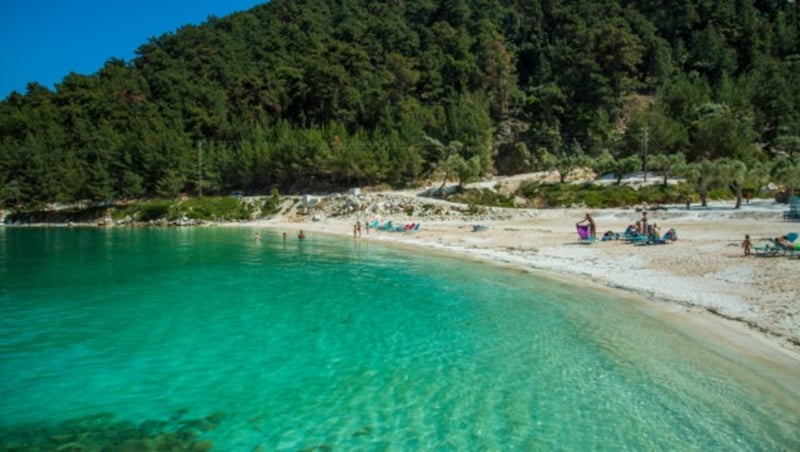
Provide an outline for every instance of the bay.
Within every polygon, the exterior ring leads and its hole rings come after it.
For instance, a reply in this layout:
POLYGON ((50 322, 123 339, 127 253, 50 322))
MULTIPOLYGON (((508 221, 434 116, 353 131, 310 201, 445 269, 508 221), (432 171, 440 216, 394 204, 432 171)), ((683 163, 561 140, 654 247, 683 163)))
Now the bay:
POLYGON ((800 399, 793 374, 741 357, 724 345, 687 332, 648 305, 587 286, 554 281, 512 269, 341 238, 316 236, 301 241, 264 230, 256 240, 250 227, 158 229, 0 228, 0 441, 20 441, 21 432, 45 432, 52 437, 76 422, 106 425, 101 429, 134 430, 138 439, 189 431, 195 440, 211 441, 217 450, 293 450, 313 448, 400 450, 617 450, 793 450, 800 448, 800 399))

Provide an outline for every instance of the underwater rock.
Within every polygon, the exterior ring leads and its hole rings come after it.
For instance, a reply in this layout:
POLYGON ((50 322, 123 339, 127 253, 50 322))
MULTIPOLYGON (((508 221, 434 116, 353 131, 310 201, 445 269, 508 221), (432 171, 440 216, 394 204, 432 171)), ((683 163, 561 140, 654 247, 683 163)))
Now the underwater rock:
POLYGON ((185 409, 173 416, 170 421, 154 420, 145 420, 137 424, 128 420, 116 421, 113 413, 102 413, 68 420, 52 426, 24 425, 0 431, 0 451, 107 451, 156 451, 169 450, 192 451, 207 451, 213 449, 213 442, 206 440, 197 440, 197 433, 214 429, 227 416, 223 413, 217 412, 203 418, 177 421, 186 413, 185 409))
POLYGON ((146 420, 140 424, 138 429, 140 434, 147 437, 155 436, 163 432, 164 428, 169 424, 163 421, 150 420, 146 420))
POLYGON ((365 426, 360 430, 356 432, 351 436, 355 437, 362 436, 366 436, 372 433, 372 427, 368 425, 366 426, 365 426))
POLYGON ((122 452, 134 452, 149 451, 153 451, 157 450, 157 446, 154 440, 147 438, 141 439, 134 439, 128 440, 119 445, 115 450, 122 452))
POLYGON ((213 444, 211 441, 205 440, 203 441, 199 441, 194 443, 191 447, 190 451, 202 452, 211 450, 213 448, 213 444))

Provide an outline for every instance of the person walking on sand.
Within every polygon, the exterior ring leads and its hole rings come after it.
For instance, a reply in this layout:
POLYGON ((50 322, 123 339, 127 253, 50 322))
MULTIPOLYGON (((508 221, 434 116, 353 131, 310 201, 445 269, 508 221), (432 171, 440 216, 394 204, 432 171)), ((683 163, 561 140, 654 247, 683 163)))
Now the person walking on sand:
POLYGON ((744 256, 750 256, 751 254, 751 250, 752 244, 750 240, 750 236, 745 234, 745 238, 741 245, 744 251, 744 256))
POLYGON ((594 221, 591 215, 587 212, 583 220, 579 221, 576 225, 579 225, 583 223, 589 223, 590 235, 592 238, 596 238, 596 226, 594 221))

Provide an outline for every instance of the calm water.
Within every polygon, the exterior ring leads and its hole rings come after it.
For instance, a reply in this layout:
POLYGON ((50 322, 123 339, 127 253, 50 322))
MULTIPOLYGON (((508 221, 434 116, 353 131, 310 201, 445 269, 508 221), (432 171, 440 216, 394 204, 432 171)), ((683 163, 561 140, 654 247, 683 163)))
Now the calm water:
POLYGON ((506 269, 342 239, 313 236, 303 242, 262 231, 260 242, 245 228, 127 229, 0 229, 0 434, 9 437, 78 418, 144 428, 148 425, 193 427, 199 439, 211 440, 217 450, 293 450, 311 448, 349 450, 800 450, 800 395, 793 379, 731 355, 725 347, 702 344, 672 327, 643 305, 506 269), (214 420, 203 429, 195 420, 214 420))

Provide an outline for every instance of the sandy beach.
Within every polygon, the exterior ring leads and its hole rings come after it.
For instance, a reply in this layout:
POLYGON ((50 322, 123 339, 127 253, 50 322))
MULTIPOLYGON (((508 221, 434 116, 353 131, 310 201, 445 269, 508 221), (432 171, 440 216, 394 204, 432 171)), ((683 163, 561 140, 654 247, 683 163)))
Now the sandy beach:
MULTIPOLYGON (((350 240, 366 240, 454 253, 502 265, 509 265, 568 279, 602 289, 620 290, 662 307, 669 312, 677 312, 687 316, 687 322, 696 322, 745 347, 758 343, 761 353, 768 349, 800 365, 800 285, 797 281, 800 258, 784 256, 743 256, 741 242, 748 233, 754 245, 762 245, 769 238, 800 230, 800 223, 784 222, 781 214, 787 207, 768 200, 754 200, 749 204, 734 210, 733 201, 710 203, 708 207, 664 206, 647 212, 650 222, 658 224, 662 232, 674 227, 678 235, 678 241, 663 245, 637 245, 621 240, 601 241, 588 245, 579 242, 575 226, 588 210, 594 217, 599 235, 606 231, 620 232, 642 216, 638 209, 489 209, 483 216, 454 218, 408 215, 401 211, 392 214, 378 213, 369 209, 331 216, 322 213, 303 215, 288 212, 273 219, 253 222, 251 226, 287 231, 293 235, 302 228, 311 238, 315 233, 334 234, 350 240), (420 230, 413 232, 362 231, 361 238, 353 238, 353 225, 358 221, 375 220, 392 220, 394 224, 421 223, 420 230), (474 224, 486 225, 485 230, 473 231, 474 224)), ((374 194, 365 203, 375 203, 374 194)))

